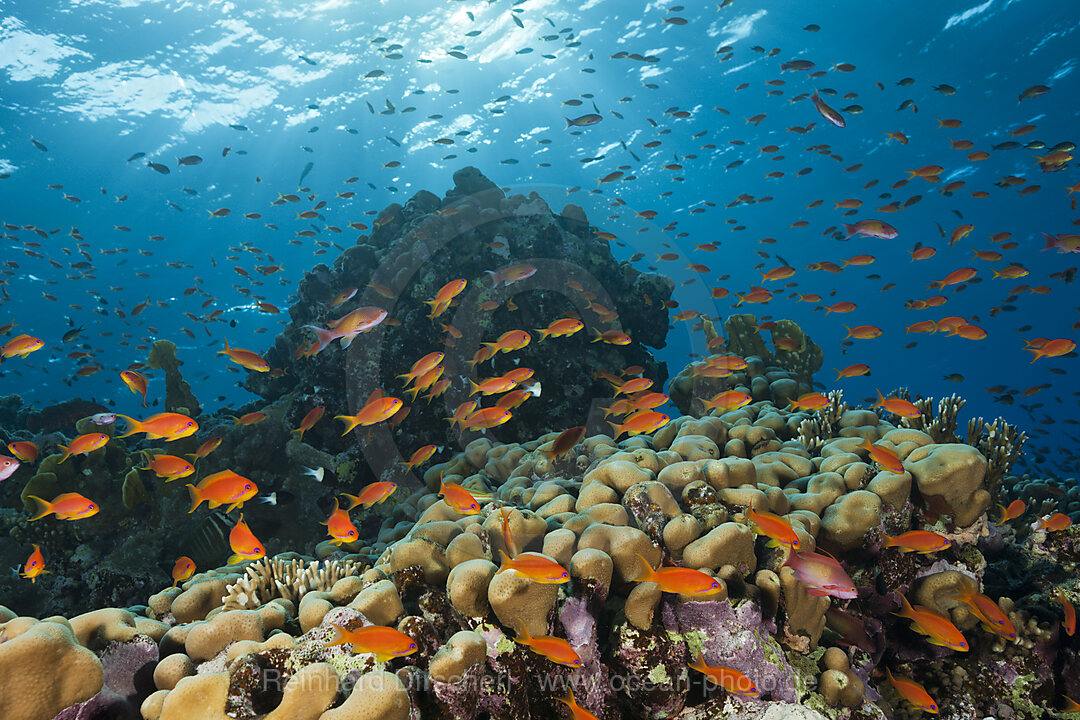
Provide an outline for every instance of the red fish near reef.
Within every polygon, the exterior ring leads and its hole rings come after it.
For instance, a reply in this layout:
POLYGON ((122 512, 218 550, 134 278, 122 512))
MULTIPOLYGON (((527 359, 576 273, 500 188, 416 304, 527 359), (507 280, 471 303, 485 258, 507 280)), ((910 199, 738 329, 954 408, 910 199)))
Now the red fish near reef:
POLYGON ((915 552, 921 554, 936 552, 951 547, 951 541, 937 533, 929 531, 910 531, 895 537, 882 533, 883 541, 882 548, 894 547, 899 549, 901 553, 915 552))
POLYGON ((318 354, 336 339, 341 339, 341 347, 348 348, 351 343, 358 335, 369 331, 378 326, 387 316, 387 311, 377 307, 368 306, 355 309, 346 315, 330 323, 330 327, 325 329, 312 325, 303 326, 314 330, 318 338, 311 354, 318 354))
POLYGON ((1074 607, 1067 597, 1062 589, 1059 585, 1056 589, 1055 601, 1062 605, 1064 613, 1064 617, 1062 621, 1062 626, 1068 636, 1074 635, 1076 627, 1076 615, 1074 607))
POLYGON ((54 513, 59 520, 77 520, 93 516, 99 512, 99 508, 96 503, 76 492, 71 492, 59 495, 49 502, 35 496, 26 496, 35 504, 36 514, 29 519, 33 522, 54 513))
POLYGON ((927 642, 961 652, 966 652, 969 648, 966 639, 958 628, 947 618, 921 605, 913 607, 904 596, 901 596, 902 608, 900 612, 892 613, 898 616, 912 621, 912 629, 916 632, 927 636, 927 642))
POLYGON ((521 630, 518 637, 514 638, 515 642, 526 646, 555 663, 573 668, 581 667, 582 661, 577 652, 572 648, 567 640, 553 636, 542 635, 534 637, 530 635, 523 621, 518 618, 521 630))
POLYGON ((141 422, 122 414, 116 416, 122 418, 128 423, 128 430, 117 438, 124 438, 137 433, 146 433, 147 439, 163 439, 169 442, 193 435, 199 428, 198 423, 185 415, 167 412, 156 414, 141 422))
POLYGON ((28 441, 12 441, 6 446, 15 458, 22 462, 33 463, 38 458, 39 448, 35 443, 28 441))
POLYGON ((44 342, 40 339, 24 334, 15 337, 10 340, 0 348, 0 361, 17 356, 25 359, 29 354, 38 350, 44 346, 44 342))
POLYGON ((194 573, 196 569, 196 565, 192 559, 186 556, 180 556, 175 562, 171 574, 173 581, 173 587, 190 578, 194 573))
POLYGON ((385 662, 393 658, 407 656, 417 651, 417 645, 411 637, 392 628, 375 625, 366 626, 355 630, 349 630, 342 626, 330 623, 331 631, 324 645, 328 647, 350 644, 354 653, 369 653, 374 655, 377 662, 385 662))
POLYGON ((298 433, 298 437, 302 439, 305 432, 309 429, 321 419, 325 411, 324 406, 317 406, 307 413, 302 420, 300 426, 292 431, 298 433))
POLYGON ((906 677, 894 677, 886 667, 887 682, 895 688, 898 694, 915 707, 931 714, 938 714, 939 710, 937 704, 921 685, 906 677))
POLYGON ((508 285, 528 278, 534 275, 537 271, 537 267, 527 264, 516 264, 493 271, 487 271, 495 288, 501 284, 508 285))
POLYGON ((398 412, 404 403, 399 399, 391 397, 379 397, 368 402, 355 416, 339 415, 335 419, 344 421, 346 428, 341 435, 344 436, 358 426, 369 426, 387 420, 398 412))
POLYGON ((237 524, 231 529, 229 537, 230 547, 234 554, 226 561, 230 565, 247 560, 256 560, 265 556, 265 548, 247 525, 241 514, 237 524))
POLYGON ((746 517, 753 525, 753 529, 759 534, 769 537, 771 545, 788 547, 793 550, 799 550, 800 542, 790 522, 780 516, 768 511, 757 511, 752 507, 748 507, 746 517))
POLYGON ((479 505, 475 497, 466 489, 460 485, 441 481, 439 491, 439 495, 446 504, 458 512, 467 515, 479 514, 480 510, 479 505))
POLYGON ((87 454, 104 446, 110 439, 108 435, 101 433, 88 433, 77 437, 67 446, 59 446, 63 453, 62 457, 58 464, 65 462, 70 456, 87 454))
POLYGON ((808 586, 808 594, 819 597, 831 596, 843 599, 852 599, 857 597, 857 588, 837 560, 829 556, 814 552, 792 551, 782 564, 794 569, 796 579, 808 586))
POLYGON ((500 549, 501 564, 497 574, 506 571, 510 571, 541 584, 562 584, 568 582, 570 578, 569 573, 560 565, 552 559, 539 553, 529 552, 522 553, 511 559, 507 554, 500 549))
POLYGON ((342 492, 342 496, 348 499, 351 505, 345 510, 350 511, 359 505, 365 510, 373 505, 378 504, 386 500, 397 489, 397 484, 391 481, 379 481, 365 486, 358 495, 353 495, 342 492))
POLYGON ((217 354, 223 354, 228 355, 229 359, 247 369, 258 372, 268 372, 270 368, 268 363, 263 357, 252 351, 243 349, 230 347, 226 338, 224 350, 217 351, 217 354))
POLYGON ((328 520, 322 524, 326 525, 331 538, 330 542, 336 546, 340 546, 345 543, 353 542, 358 539, 358 530, 349 518, 348 511, 339 507, 337 498, 334 498, 334 505, 328 520))
POLYGON ((729 693, 748 696, 757 696, 760 692, 754 683, 740 671, 726 666, 710 666, 705 663, 703 657, 699 654, 695 661, 688 664, 689 667, 707 676, 711 680, 729 693))
POLYGON ((36 577, 49 571, 45 569, 44 559, 38 544, 34 544, 32 553, 26 561, 23 569, 20 573, 20 577, 31 580, 32 584, 36 582, 36 577))
POLYGON ((227 469, 203 478, 198 485, 186 484, 193 505, 187 513, 193 513, 205 500, 211 509, 224 505, 228 505, 226 513, 230 512, 252 498, 259 492, 255 483, 249 479, 227 469))
POLYGON ((637 554, 645 568, 642 575, 634 579, 635 582, 652 582, 658 585, 662 591, 672 593, 696 596, 706 596, 720 593, 724 589, 716 579, 705 573, 691 568, 675 567, 661 567, 655 570, 644 556, 637 554))

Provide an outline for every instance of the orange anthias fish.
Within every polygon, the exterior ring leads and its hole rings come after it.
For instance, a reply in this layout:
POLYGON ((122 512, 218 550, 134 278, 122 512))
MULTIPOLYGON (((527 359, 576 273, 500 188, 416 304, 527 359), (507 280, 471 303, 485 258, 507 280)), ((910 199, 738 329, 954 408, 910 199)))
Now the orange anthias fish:
POLYGON ((229 359, 247 369, 257 372, 268 372, 270 368, 268 363, 263 357, 252 351, 230 347, 226 338, 224 349, 216 353, 228 355, 229 359))
POLYGON ((428 461, 440 447, 433 444, 429 444, 417 449, 411 456, 408 461, 401 463, 411 470, 428 461))
POLYGON ((470 412, 460 421, 463 428, 469 430, 477 430, 488 429, 503 424, 511 419, 512 414, 508 409, 497 407, 484 408, 470 412))
POLYGON ((302 420, 300 426, 292 431, 299 434, 298 436, 301 440, 305 432, 308 430, 323 417, 325 410, 324 406, 317 406, 307 413, 302 420))
POLYGON ((173 587, 193 576, 196 569, 196 565, 192 559, 186 556, 180 556, 175 562, 171 572, 171 576, 173 580, 173 587))
POLYGON ((317 336, 317 341, 311 354, 318 354, 336 339, 340 339, 342 348, 347 348, 358 335, 369 331, 378 326, 387 316, 387 311, 378 307, 369 306, 358 308, 339 319, 330 323, 330 327, 326 329, 311 325, 303 326, 314 330, 317 336))
POLYGON ((1062 621, 1062 626, 1067 635, 1071 636, 1075 633, 1076 627, 1076 615, 1074 607, 1065 594, 1059 585, 1056 589, 1055 601, 1062 605, 1064 613, 1064 617, 1062 621))
POLYGON ((652 582, 658 585, 662 591, 672 593, 697 596, 706 596, 718 593, 723 589, 715 578, 705 573, 691 568, 675 567, 661 567, 655 570, 644 556, 637 554, 645 568, 642 575, 634 579, 635 582, 652 582))
POLYGON ((319 523, 326 525, 333 545, 339 546, 345 543, 353 542, 358 539, 358 530, 352 522, 349 516, 348 511, 339 507, 337 498, 334 498, 334 505, 328 520, 324 523, 319 523))
POLYGON ((254 482, 229 470, 224 470, 208 476, 199 482, 198 486, 187 484, 192 504, 189 514, 195 511, 202 502, 206 501, 211 509, 228 504, 227 513, 238 507, 242 507, 244 502, 254 497, 258 492, 258 488, 254 482))
POLYGON ((358 426, 369 426, 387 420, 398 412, 404 403, 399 399, 391 397, 379 397, 369 401, 355 416, 339 415, 334 418, 345 422, 346 428, 342 434, 343 437, 358 426))
POLYGON ((898 415, 904 418, 913 418, 921 416, 921 411, 911 402, 902 398, 897 397, 885 398, 879 390, 876 390, 878 395, 878 402, 871 407, 882 407, 888 412, 898 415))
POLYGON ((1016 639, 1015 627, 1009 618, 993 600, 987 596, 978 592, 974 582, 966 582, 961 590, 951 595, 969 607, 972 612, 981 622, 985 628, 1011 641, 1016 639))
POLYGON ((508 331, 504 333, 493 343, 486 342, 481 344, 497 352, 505 353, 523 348, 528 345, 531 340, 531 335, 526 331, 518 329, 508 331))
POLYGON ((904 472, 904 468, 896 453, 884 446, 879 444, 871 444, 869 439, 865 439, 864 444, 858 448, 867 450, 871 458, 881 466, 893 472, 898 473, 904 472))
POLYGON ((269 416, 265 413, 256 411, 254 412, 247 413, 239 417, 233 416, 234 425, 238 425, 247 426, 256 424, 265 420, 269 416))
POLYGON ((1059 532, 1068 529, 1072 524, 1071 518, 1063 513, 1057 512, 1045 518, 1041 518, 1038 522, 1035 528, 1036 531, 1055 532, 1059 532))
POLYGON ((999 504, 997 506, 1001 511, 1001 518, 994 526, 999 526, 1016 518, 1021 516, 1027 509, 1026 503, 1018 498, 1010 503, 1007 508, 999 504))
POLYGON ((21 334, 8 341, 0 350, 0 360, 18 356, 18 357, 25 358, 31 353, 40 349, 44 346, 44 342, 40 339, 25 334, 21 334))
POLYGON ((566 698, 554 698, 565 705, 570 709, 572 720, 599 720, 599 718, 579 705, 575 699, 571 688, 568 688, 568 693, 566 698))
POLYGON ((574 668, 580 667, 582 663, 580 656, 572 648, 567 640, 553 636, 544 635, 534 637, 529 634, 523 621, 519 617, 520 630, 519 637, 513 638, 515 642, 527 646, 535 652, 558 664, 574 668))
POLYGON ((569 573, 560 565, 552 559, 539 553, 529 552, 522 553, 511 559, 507 554, 500 549, 501 564, 497 573, 511 571, 541 584, 562 584, 568 582, 570 578, 569 573))
POLYGON ((938 714, 939 710, 937 704, 921 685, 907 677, 894 677, 886 667, 887 682, 893 686, 901 697, 918 709, 933 714, 938 714))
POLYGON ((828 398, 818 392, 813 392, 800 396, 798 399, 791 401, 792 409, 805 409, 815 411, 828 406, 830 402, 828 398))
POLYGON ((458 512, 467 515, 479 514, 480 510, 479 504, 476 498, 466 489, 460 485, 453 483, 447 483, 441 480, 439 494, 444 502, 458 512))
POLYGON ((38 544, 34 544, 32 553, 26 561, 23 569, 20 573, 21 577, 31 580, 32 584, 36 582, 36 577, 49 571, 45 569, 44 559, 38 544))
POLYGON ((66 520, 77 520, 93 516, 99 512, 99 508, 96 503, 76 492, 60 494, 51 503, 35 496, 26 496, 35 504, 36 514, 29 519, 34 522, 51 514, 56 514, 57 519, 66 520))
POLYGON ((413 364, 408 373, 396 376, 399 378, 404 378, 406 386, 413 381, 429 372, 440 365, 445 356, 443 352, 435 351, 422 357, 413 364))
POLYGON ((38 458, 39 448, 35 443, 28 441, 13 441, 8 443, 7 447, 14 457, 23 462, 28 463, 32 463, 38 458))
POLYGON ((191 456, 193 461, 196 462, 200 459, 208 455, 220 446, 223 438, 220 436, 214 436, 205 441, 191 456))
POLYGON ((377 662, 385 662, 393 658, 407 656, 417 651, 417 644, 411 637, 392 628, 375 625, 366 626, 355 630, 350 630, 331 622, 331 633, 324 645, 328 647, 351 644, 353 652, 373 654, 377 662))
POLYGON ((185 415, 167 412, 156 414, 141 422, 122 414, 116 416, 122 418, 128 423, 128 430, 117 438, 124 438, 137 433, 146 433, 147 439, 164 439, 168 442, 177 440, 194 434, 199 428, 198 423, 185 415))
POLYGON ((699 654, 695 661, 688 663, 689 667, 707 676, 711 680, 729 693, 748 696, 757 696, 759 691, 755 684, 741 672, 733 668, 725 666, 710 666, 705 663, 703 657, 699 654))
POLYGON ((736 390, 727 390, 719 393, 710 399, 702 401, 706 411, 717 409, 725 413, 741 408, 750 403, 752 399, 748 394, 740 392, 736 390))
POLYGON ((397 489, 397 483, 390 481, 379 481, 365 486, 358 495, 353 495, 342 492, 342 496, 348 499, 351 505, 345 510, 350 511, 358 506, 367 509, 373 505, 378 504, 386 500, 397 489))
POLYGON ((943 550, 951 546, 951 541, 935 532, 918 530, 907 532, 895 537, 882 533, 883 543, 881 548, 896 547, 903 553, 914 552, 921 554, 925 554, 943 550))
POLYGON ((780 516, 768 511, 757 511, 753 507, 749 507, 746 514, 747 519, 753 523, 753 528, 757 533, 770 537, 770 544, 787 547, 797 551, 800 547, 800 542, 790 522, 780 516))
POLYGON ((146 467, 139 469, 148 469, 153 471, 159 478, 163 478, 168 482, 188 476, 194 473, 195 469, 193 465, 183 458, 171 455, 158 455, 148 456, 148 462, 146 467))
POLYGON ((141 396, 143 407, 146 407, 146 394, 148 386, 148 379, 140 373, 132 370, 125 370, 120 372, 121 379, 124 383, 132 392, 141 396))
POLYGON ((247 560, 256 560, 265 556, 265 548, 252 532, 244 520, 242 512, 239 520, 230 532, 229 540, 231 548, 234 554, 229 557, 226 564, 230 565, 247 560))
POLYGON ((582 329, 584 326, 583 322, 577 318, 571 317, 567 317, 553 321, 547 328, 535 330, 539 333, 541 342, 549 337, 566 337, 572 335, 582 329))
POLYGON ((615 441, 624 434, 634 435, 653 432, 667 424, 670 419, 668 415, 652 411, 643 410, 635 413, 627 418, 623 424, 610 423, 616 432, 615 441))
POLYGON ((1077 347, 1074 341, 1067 339, 1052 339, 1038 347, 1031 347, 1027 349, 1033 353, 1032 363, 1043 357, 1058 357, 1067 354, 1077 347))
POLYGON ((108 435, 101 433, 88 433, 77 437, 67 446, 60 445, 63 455, 59 463, 64 463, 71 455, 78 455, 87 454, 104 446, 110 439, 108 435))
POLYGON ((901 611, 892 614, 911 620, 913 630, 927 636, 927 642, 952 649, 961 652, 966 652, 969 648, 967 641, 959 629, 947 618, 922 605, 913 607, 904 596, 901 596, 903 606, 901 611))

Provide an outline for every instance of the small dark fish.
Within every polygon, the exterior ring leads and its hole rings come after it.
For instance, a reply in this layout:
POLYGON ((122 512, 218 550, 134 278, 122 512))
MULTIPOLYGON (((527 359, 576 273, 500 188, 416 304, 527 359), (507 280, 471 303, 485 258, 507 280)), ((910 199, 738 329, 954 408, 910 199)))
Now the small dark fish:
POLYGON ((127 162, 131 162, 140 158, 145 157, 146 153, 144 152, 137 152, 130 156, 127 160, 127 162))
POLYGON ((586 127, 598 124, 603 119, 601 115, 593 113, 589 113, 573 119, 563 117, 569 127, 586 127))
POLYGON ((167 205, 171 208, 179 212, 183 212, 183 208, 175 203, 171 201, 166 201, 167 205))
POLYGON ((149 167, 155 171, 161 174, 170 174, 170 169, 166 165, 159 163, 151 162, 147 162, 147 167, 149 167))
POLYGON ((222 157, 226 157, 231 150, 232 148, 229 146, 225 146, 222 150, 222 154, 221 152, 222 157))
POLYGON ((959 383, 964 381, 964 375, 957 373, 953 373, 948 375, 943 376, 943 379, 950 382, 955 382, 959 383))
POLYGON ((299 177, 298 182, 298 186, 303 184, 304 180, 313 169, 313 162, 308 162, 304 167, 299 177))
POLYGON ((308 64, 313 66, 318 65, 316 61, 302 55, 299 55, 298 58, 308 64))
POLYGON ((240 124, 229 124, 229 127, 235 130, 240 131, 247 131, 248 127, 244 125, 240 124))
POLYGON ((33 146, 39 150, 44 152, 48 152, 48 148, 45 145, 38 141, 31 135, 30 141, 33 146))
POLYGON ((178 166, 192 166, 201 164, 203 160, 201 156, 195 155, 190 155, 181 158, 177 158, 177 162, 178 166))
POLYGON ((392 144, 396 147, 401 147, 401 143, 395 139, 388 135, 384 137, 392 144))
POLYGON ((78 328, 74 328, 69 330, 63 334, 62 339, 62 343, 69 343, 75 341, 83 330, 83 326, 78 328))

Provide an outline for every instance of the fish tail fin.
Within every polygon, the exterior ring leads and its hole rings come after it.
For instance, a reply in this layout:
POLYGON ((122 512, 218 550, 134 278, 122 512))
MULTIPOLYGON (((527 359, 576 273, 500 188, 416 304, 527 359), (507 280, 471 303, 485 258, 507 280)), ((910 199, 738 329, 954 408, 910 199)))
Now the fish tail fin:
POLYGON ((625 431, 624 426, 610 421, 608 421, 616 433, 613 439, 617 440, 625 431))
POLYGON ((647 559, 641 553, 635 553, 645 567, 644 572, 633 581, 640 582, 651 581, 655 575, 655 572, 647 559))
POLYGON ((315 333, 317 337, 317 344, 311 355, 317 354, 327 347, 336 337, 335 333, 331 330, 322 328, 312 325, 307 325, 303 326, 312 329, 315 333))
POLYGON ((912 619, 915 617, 915 610, 905 596, 901 595, 902 607, 901 611, 891 613, 897 616, 912 619))
POLYGON ((573 126, 573 122, 568 118, 564 116, 564 119, 566 123, 566 127, 568 128, 573 126))
POLYGON ((1045 239, 1045 243, 1042 251, 1048 250, 1054 248, 1056 242, 1056 238, 1044 232, 1042 234, 1045 239))
POLYGON ((843 228, 846 234, 846 239, 850 238, 857 233, 857 228, 853 225, 841 223, 843 228))
POLYGON ((127 424, 127 429, 125 433, 116 437, 120 438, 124 438, 141 431, 141 424, 131 417, 121 414, 117 414, 117 417, 124 419, 127 424))
POLYGON ((61 459, 57 464, 61 464, 67 460, 70 456, 70 450, 68 446, 60 445, 59 448, 63 451, 63 455, 61 459))
MULTIPOLYGON (((520 640, 523 640, 527 642, 533 640, 533 638, 529 633, 526 626, 525 622, 522 618, 518 617, 516 620, 516 624, 520 625, 520 640)), ((519 638, 515 638, 515 641, 519 641, 519 638)))
POLYGON ((875 407, 884 405, 885 399, 879 388, 874 388, 878 396, 878 401, 875 407))
POLYGON ((50 503, 36 496, 26 496, 35 506, 35 515, 29 519, 31 521, 35 521, 43 518, 52 513, 52 508, 50 503))
POLYGON ((502 549, 499 549, 500 563, 500 569, 496 572, 502 572, 505 570, 510 569, 510 565, 511 559, 502 549))
POLYGON ((335 416, 335 419, 342 420, 346 423, 346 428, 341 435, 343 437, 357 427, 361 423, 353 416, 348 416, 343 415, 339 416, 335 416))
POLYGON ((884 541, 882 544, 882 548, 895 547, 897 546, 896 538, 885 533, 882 533, 881 536, 884 541))
POLYGON ((190 483, 185 486, 188 488, 190 498, 192 502, 192 506, 187 513, 192 514, 204 500, 198 488, 190 483))
POLYGON ((847 331, 847 335, 845 335, 843 339, 844 339, 848 338, 852 336, 852 331, 850 327, 845 324, 841 324, 847 331))

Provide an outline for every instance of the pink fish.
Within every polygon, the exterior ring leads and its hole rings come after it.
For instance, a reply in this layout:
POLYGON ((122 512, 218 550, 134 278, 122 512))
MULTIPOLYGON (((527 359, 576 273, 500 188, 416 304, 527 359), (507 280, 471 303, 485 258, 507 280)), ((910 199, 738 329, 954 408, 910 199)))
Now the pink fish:
POLYGON ((857 598, 857 591, 853 582, 838 562, 833 557, 813 552, 792 551, 783 564, 792 568, 798 580, 808 586, 809 594, 820 597, 829 596, 845 599, 857 598))
POLYGON ((17 459, 7 456, 0 455, 0 481, 7 479, 20 467, 20 463, 17 459))
POLYGON ((846 123, 842 115, 834 109, 828 105, 820 97, 816 90, 810 99, 821 116, 837 127, 844 128, 846 123))

